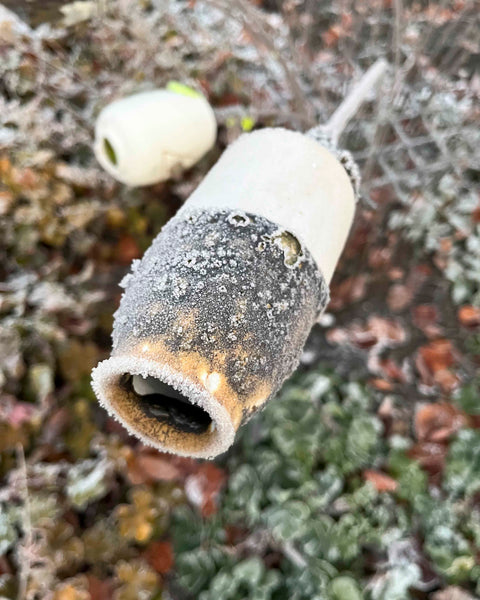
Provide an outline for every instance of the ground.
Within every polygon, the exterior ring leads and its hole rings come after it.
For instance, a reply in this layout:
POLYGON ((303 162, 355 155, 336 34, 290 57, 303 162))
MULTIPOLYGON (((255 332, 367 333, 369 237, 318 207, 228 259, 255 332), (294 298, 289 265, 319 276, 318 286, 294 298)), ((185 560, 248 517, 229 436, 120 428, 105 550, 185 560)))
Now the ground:
POLYGON ((112 0, 69 13, 68 27, 32 18, 31 24, 43 23, 34 35, 0 25, 0 224, 0 314, 0 597, 63 600, 135 599, 380 600, 412 599, 467 600, 480 596, 480 260, 478 15, 474 3, 347 2, 145 1, 112 0), (353 152, 363 174, 362 195, 351 234, 331 287, 331 302, 307 343, 300 368, 275 400, 243 429, 231 451, 211 463, 162 455, 143 446, 101 410, 90 387, 90 369, 109 354, 112 320, 121 292, 118 283, 228 145, 244 130, 274 125, 303 130, 327 119, 356 79, 381 55, 393 65, 378 96, 372 96, 343 134, 340 144, 353 152), (101 170, 92 153, 94 119, 105 104, 128 93, 165 85, 173 79, 203 91, 215 109, 220 131, 216 146, 196 167, 168 182, 137 190, 122 186, 101 170))

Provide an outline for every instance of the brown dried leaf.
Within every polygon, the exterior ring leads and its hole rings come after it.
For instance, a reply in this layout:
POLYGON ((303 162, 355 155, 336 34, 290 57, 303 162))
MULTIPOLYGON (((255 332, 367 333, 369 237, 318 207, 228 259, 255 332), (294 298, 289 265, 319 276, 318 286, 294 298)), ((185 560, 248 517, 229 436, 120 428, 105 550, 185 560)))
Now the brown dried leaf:
POLYGON ((165 574, 169 572, 173 566, 174 562, 174 555, 172 545, 168 540, 163 542, 152 542, 146 550, 145 555, 146 560, 155 571, 160 574, 165 574))
POLYGON ((467 425, 468 420, 465 414, 447 402, 442 402, 434 404, 426 404, 419 407, 416 412, 415 419, 415 430, 416 436, 419 441, 440 442, 446 442, 448 438, 459 430, 467 425))
POLYGON ((396 363, 393 359, 387 358, 379 361, 379 366, 380 368, 388 378, 398 381, 403 383, 407 381, 407 377, 405 373, 396 363))
POLYGON ((465 305, 460 308, 458 312, 458 317, 461 324, 465 327, 476 327, 480 325, 480 308, 470 305, 465 305))
POLYGON ((150 483, 157 481, 172 481, 180 478, 180 472, 172 462, 170 456, 147 450, 136 454, 133 452, 127 460, 127 471, 130 482, 135 485, 150 483))
POLYGON ((384 379, 380 378, 376 378, 369 381, 370 384, 376 389, 380 391, 384 391, 385 392, 390 391, 394 388, 393 387, 392 383, 384 379))
POLYGON ((439 339, 431 342, 427 345, 420 347, 419 353, 427 368, 431 374, 447 369, 455 364, 454 349, 451 342, 446 339, 439 339))
POLYGON ((347 278, 338 285, 332 286, 331 301, 328 309, 334 312, 341 310, 345 306, 364 298, 366 292, 367 276, 365 275, 359 275, 347 278))
POLYGON ((417 460, 422 467, 431 475, 435 476, 443 472, 445 463, 445 459, 447 451, 447 445, 442 443, 426 442, 421 442, 414 445, 408 452, 408 456, 412 459, 417 460))
POLYGON ((226 479, 225 472, 212 463, 202 463, 195 474, 188 477, 185 484, 185 491, 188 498, 192 503, 200 508, 202 516, 207 517, 215 514, 217 507, 217 497, 226 479))
POLYGON ((364 471, 363 475, 365 480, 371 482, 378 492, 392 492, 396 490, 398 485, 397 481, 392 478, 384 473, 371 469, 369 469, 364 471))
POLYGON ((87 575, 88 583, 88 591, 90 595, 90 600, 110 600, 113 596, 113 587, 110 581, 106 580, 101 580, 91 574, 87 575))
POLYGON ((141 257, 141 251, 137 243, 134 238, 130 235, 124 233, 120 239, 117 246, 115 254, 115 258, 118 262, 122 264, 129 265, 133 260, 141 257))

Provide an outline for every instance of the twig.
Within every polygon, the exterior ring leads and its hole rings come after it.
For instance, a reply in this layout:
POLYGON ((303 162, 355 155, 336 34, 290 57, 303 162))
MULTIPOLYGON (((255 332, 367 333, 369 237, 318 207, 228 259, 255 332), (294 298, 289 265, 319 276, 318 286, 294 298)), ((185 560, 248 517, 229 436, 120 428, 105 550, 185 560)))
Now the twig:
POLYGON ((296 549, 290 542, 286 542, 281 545, 280 549, 289 560, 297 567, 302 569, 306 568, 308 563, 305 559, 296 549))
POLYGON ((348 122, 354 117, 360 106, 379 82, 387 70, 388 64, 385 59, 380 58, 371 66, 354 87, 333 114, 325 125, 319 126, 323 134, 328 136, 335 145, 348 122))
MULTIPOLYGON (((22 527, 24 535, 24 539, 22 543, 24 547, 31 547, 33 541, 31 520, 30 515, 30 505, 28 487, 28 478, 24 450, 22 445, 18 443, 16 450, 19 467, 22 474, 23 487, 22 492, 24 505, 22 527)), ((30 571, 30 562, 21 560, 19 563, 19 583, 17 596, 18 600, 24 600, 26 596, 30 571)))
POLYGON ((265 48, 272 58, 280 65, 292 95, 292 102, 295 112, 303 113, 308 117, 311 112, 311 108, 301 87, 297 73, 292 69, 280 50, 276 48, 274 37, 274 32, 267 31, 265 21, 261 12, 249 3, 242 0, 237 0, 231 3, 226 3, 221 0, 208 0, 212 6, 215 6, 231 17, 242 23, 245 29, 250 35, 259 52, 261 47, 265 48))

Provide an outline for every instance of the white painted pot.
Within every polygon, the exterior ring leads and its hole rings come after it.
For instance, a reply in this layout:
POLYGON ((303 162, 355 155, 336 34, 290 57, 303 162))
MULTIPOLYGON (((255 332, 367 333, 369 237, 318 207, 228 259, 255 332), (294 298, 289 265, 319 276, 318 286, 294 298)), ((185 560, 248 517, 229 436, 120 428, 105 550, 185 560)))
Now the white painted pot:
POLYGON ((166 180, 180 169, 187 169, 197 162, 213 146, 216 136, 216 123, 213 109, 201 94, 185 94, 163 89, 140 93, 115 101, 102 110, 96 122, 94 152, 101 165, 116 179, 130 186, 143 186, 166 180))
POLYGON ((298 364, 308 333, 329 300, 328 286, 351 226, 356 203, 350 179, 339 160, 311 137, 282 129, 265 129, 243 135, 230 146, 174 218, 167 223, 144 256, 124 280, 125 292, 115 317, 112 355, 93 371, 93 388, 102 405, 135 436, 161 450, 188 456, 210 458, 224 452, 233 442, 237 429, 275 395, 298 364))
POLYGON ((228 148, 185 204, 179 213, 201 208, 207 209, 218 208, 241 211, 265 217, 293 234, 311 253, 325 279, 329 283, 347 238, 355 211, 355 195, 350 179, 341 163, 332 153, 313 139, 303 134, 280 128, 267 128, 248 134, 244 134, 228 148))

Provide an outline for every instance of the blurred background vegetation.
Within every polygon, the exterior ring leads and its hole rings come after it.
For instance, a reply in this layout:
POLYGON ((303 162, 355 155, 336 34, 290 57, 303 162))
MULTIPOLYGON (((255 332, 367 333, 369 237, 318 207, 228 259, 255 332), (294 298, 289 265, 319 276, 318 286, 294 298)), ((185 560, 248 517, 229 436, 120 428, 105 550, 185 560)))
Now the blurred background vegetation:
POLYGON ((254 600, 471 600, 480 596, 480 251, 479 11, 476 2, 312 0, 154 0, 97 2, 6 2, 24 21, 13 23, 0 15, 0 389, 0 598, 71 600, 157 600, 161 599, 254 600), (303 130, 327 119, 361 73, 381 55, 393 65, 379 95, 367 102, 340 141, 353 152, 363 173, 362 199, 351 236, 331 288, 332 301, 307 344, 300 369, 273 403, 243 429, 233 449, 212 463, 158 454, 133 439, 99 407, 90 387, 90 369, 109 353, 112 316, 120 297, 118 283, 230 142, 243 131, 274 125, 303 130), (202 91, 214 106, 219 124, 218 144, 196 167, 167 183, 137 190, 121 186, 100 169, 92 154, 93 124, 103 105, 128 93, 162 86, 174 78, 202 91))

